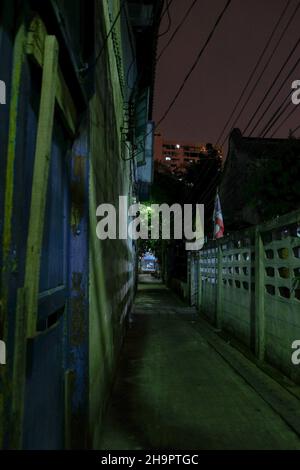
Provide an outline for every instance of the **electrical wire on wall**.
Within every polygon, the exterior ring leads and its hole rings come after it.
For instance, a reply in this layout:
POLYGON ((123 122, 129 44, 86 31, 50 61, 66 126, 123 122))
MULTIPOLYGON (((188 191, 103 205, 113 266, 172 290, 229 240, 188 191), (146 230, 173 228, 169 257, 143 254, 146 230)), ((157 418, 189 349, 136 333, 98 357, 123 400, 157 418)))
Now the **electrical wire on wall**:
POLYGON ((121 15, 123 9, 126 3, 126 0, 122 0, 120 7, 113 22, 112 23, 110 28, 108 32, 103 41, 102 47, 101 47, 92 64, 88 64, 80 69, 79 68, 79 73, 84 77, 94 69, 102 55, 107 47, 109 38, 112 34, 115 27, 121 15))

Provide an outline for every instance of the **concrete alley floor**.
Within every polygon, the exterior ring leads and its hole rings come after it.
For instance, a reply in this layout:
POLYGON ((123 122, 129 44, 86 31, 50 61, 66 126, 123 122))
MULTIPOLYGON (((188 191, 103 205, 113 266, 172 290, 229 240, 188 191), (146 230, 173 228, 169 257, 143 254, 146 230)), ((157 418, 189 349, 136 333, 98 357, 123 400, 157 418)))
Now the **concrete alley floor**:
POLYGON ((298 424, 297 406, 300 402, 257 368, 251 364, 244 364, 243 371, 254 369, 255 380, 260 380, 259 394, 249 382, 222 355, 223 346, 234 350, 230 354, 241 355, 220 338, 216 339, 220 353, 212 344, 212 335, 217 336, 205 322, 198 323, 199 315, 185 304, 163 285, 154 280, 144 277, 136 299, 132 324, 127 333, 122 353, 122 357, 111 400, 103 426, 102 449, 114 450, 157 449, 300 449, 300 438, 293 429, 277 412, 271 401, 265 399, 262 384, 266 384, 266 394, 278 394, 277 400, 297 421, 294 430, 298 424))

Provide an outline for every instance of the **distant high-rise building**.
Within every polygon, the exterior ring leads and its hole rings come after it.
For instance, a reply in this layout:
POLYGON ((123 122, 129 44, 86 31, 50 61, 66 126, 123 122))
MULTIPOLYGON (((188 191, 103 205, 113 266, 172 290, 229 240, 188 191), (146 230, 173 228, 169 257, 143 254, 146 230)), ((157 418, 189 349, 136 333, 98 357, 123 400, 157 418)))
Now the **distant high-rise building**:
POLYGON ((171 173, 180 175, 186 172, 190 165, 198 162, 202 159, 217 159, 222 160, 222 152, 221 147, 213 146, 210 144, 181 142, 172 140, 164 140, 162 135, 157 133, 155 136, 155 149, 154 158, 157 163, 163 165, 165 169, 169 169, 171 173))

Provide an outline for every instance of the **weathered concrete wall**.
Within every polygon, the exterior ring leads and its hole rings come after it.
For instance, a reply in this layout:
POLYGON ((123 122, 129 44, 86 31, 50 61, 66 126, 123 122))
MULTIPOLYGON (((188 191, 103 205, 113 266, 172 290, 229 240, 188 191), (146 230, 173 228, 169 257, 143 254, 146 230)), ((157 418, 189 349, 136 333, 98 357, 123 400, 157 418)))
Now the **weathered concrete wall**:
POLYGON ((247 231, 237 232, 217 243, 213 242, 202 250, 200 258, 201 294, 200 311, 207 315, 226 331, 255 352, 260 360, 266 360, 296 382, 300 383, 300 367, 292 363, 292 343, 300 338, 300 283, 299 279, 300 267, 300 242, 298 230, 299 210, 291 213, 247 231), (220 260, 216 259, 216 247, 221 250, 220 260))
POLYGON ((296 381, 300 382, 300 367, 292 364, 291 357, 291 344, 296 340, 300 340, 300 286, 299 282, 300 264, 300 239, 293 236, 293 233, 290 232, 285 235, 283 239, 269 241, 265 240, 264 247, 266 253, 264 262, 266 275, 265 282, 264 302, 265 320, 265 349, 266 359, 296 381))
MULTIPOLYGON (((130 194, 130 162, 122 161, 120 128, 123 124, 123 102, 118 70, 112 42, 108 40, 107 50, 97 64, 95 93, 90 105, 90 124, 91 130, 90 153, 90 227, 89 256, 90 276, 89 293, 90 303, 89 326, 89 394, 90 446, 97 448, 101 431, 101 417, 105 404, 122 338, 125 317, 132 303, 133 289, 133 265, 132 242, 125 240, 99 240, 96 236, 96 207, 102 203, 110 203, 118 207, 118 196, 130 194)), ((101 44, 100 34, 106 34, 110 27, 108 12, 106 2, 97 2, 96 44, 101 44)))

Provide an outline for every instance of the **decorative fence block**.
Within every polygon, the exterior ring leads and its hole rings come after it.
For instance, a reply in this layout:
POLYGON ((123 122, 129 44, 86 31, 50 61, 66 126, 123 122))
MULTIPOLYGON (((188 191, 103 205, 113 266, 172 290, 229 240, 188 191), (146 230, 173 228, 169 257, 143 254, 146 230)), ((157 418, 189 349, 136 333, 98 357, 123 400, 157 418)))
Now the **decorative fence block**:
POLYGON ((206 315, 211 322, 231 335, 255 352, 259 359, 265 360, 279 369, 297 383, 300 383, 300 367, 295 366, 291 361, 293 341, 300 339, 300 211, 295 211, 272 221, 240 232, 236 232, 218 241, 209 241, 199 253, 191 253, 189 267, 195 266, 199 276, 190 275, 191 293, 197 292, 198 298, 197 304, 200 312, 206 315), (197 287, 193 286, 197 281, 197 287))

